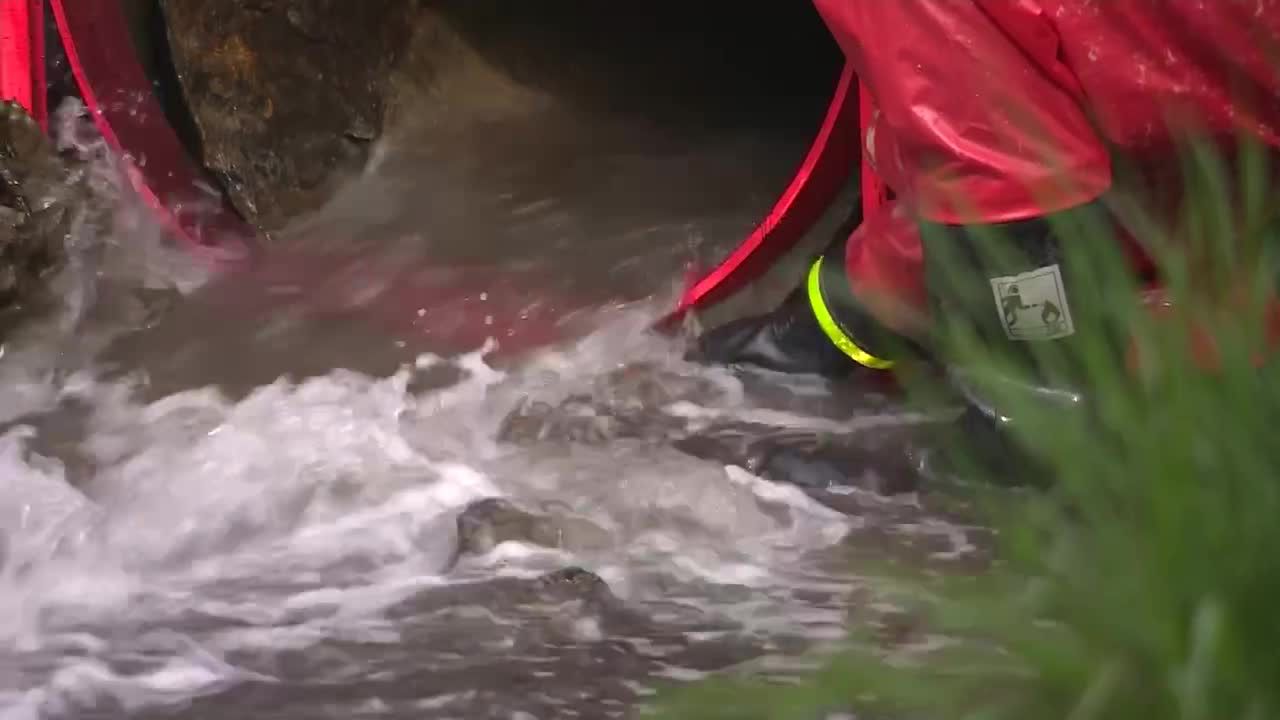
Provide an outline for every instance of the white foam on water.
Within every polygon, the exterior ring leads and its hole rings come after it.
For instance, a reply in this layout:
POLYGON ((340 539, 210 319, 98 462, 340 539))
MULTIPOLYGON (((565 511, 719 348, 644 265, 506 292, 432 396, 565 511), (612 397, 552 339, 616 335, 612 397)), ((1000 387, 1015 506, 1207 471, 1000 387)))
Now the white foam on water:
POLYGON ((105 707, 117 707, 124 712, 136 711, 142 708, 181 704, 195 697, 222 691, 248 675, 205 657, 175 658, 164 662, 155 669, 129 675, 121 674, 102 662, 91 660, 62 662, 42 686, 20 693, 0 693, 0 720, 34 720, 38 718, 71 716, 85 710, 100 710, 105 707))
MULTIPOLYGON (((483 365, 479 353, 458 362, 473 374, 442 392, 416 396, 408 390, 415 374, 433 366, 430 358, 382 379, 343 370, 299 382, 281 379, 234 401, 212 388, 192 389, 147 403, 136 400, 133 380, 82 382, 72 394, 90 407, 83 450, 97 469, 80 488, 72 488, 59 462, 30 453, 31 431, 20 427, 0 438, 0 467, 15 503, 2 506, 9 557, 0 576, 0 636, 33 657, 56 652, 72 632, 104 638, 70 665, 6 690, 2 702, 13 717, 59 716, 79 703, 107 699, 128 709, 216 691, 246 675, 229 665, 191 665, 150 651, 145 672, 122 673, 111 660, 126 649, 109 638, 112 626, 153 623, 181 625, 191 612, 229 625, 200 639, 210 657, 306 648, 341 637, 393 646, 401 635, 383 613, 413 596, 470 575, 531 577, 572 563, 598 571, 618 596, 635 603, 660 597, 649 579, 663 575, 694 583, 768 588, 781 581, 777 572, 811 548, 840 540, 842 518, 798 493, 722 467, 642 444, 524 453, 498 446, 493 433, 524 379, 483 365), (577 552, 506 542, 450 574, 454 545, 453 517, 471 502, 487 497, 557 501, 609 532, 610 545, 577 552)), ((798 609, 783 594, 777 600, 702 609, 747 623, 777 624, 798 609)), ((565 382, 575 366, 561 354, 528 373, 534 390, 565 382)), ((585 616, 566 626, 570 635, 588 642, 604 633, 595 620, 585 616)), ((606 371, 618 360, 596 363, 606 371)))

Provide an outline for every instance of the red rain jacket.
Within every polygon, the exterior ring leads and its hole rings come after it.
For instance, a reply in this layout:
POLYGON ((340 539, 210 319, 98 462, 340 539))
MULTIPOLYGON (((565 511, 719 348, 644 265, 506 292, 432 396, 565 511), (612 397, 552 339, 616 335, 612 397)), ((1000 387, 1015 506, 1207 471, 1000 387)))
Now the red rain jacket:
MULTIPOLYGON (((865 220, 848 246, 847 269, 857 292, 883 293, 918 309, 925 308, 917 218, 956 224, 1024 220, 1085 203, 1116 189, 1112 163, 1119 155, 1145 169, 1142 191, 1150 193, 1150 181, 1177 174, 1176 142, 1188 132, 1205 133, 1226 145, 1243 132, 1273 147, 1280 145, 1280 0, 815 0, 816 5, 873 99, 877 110, 864 138, 868 160, 896 197, 865 220)), ((1168 208, 1176 208, 1176 196, 1163 196, 1168 208)))

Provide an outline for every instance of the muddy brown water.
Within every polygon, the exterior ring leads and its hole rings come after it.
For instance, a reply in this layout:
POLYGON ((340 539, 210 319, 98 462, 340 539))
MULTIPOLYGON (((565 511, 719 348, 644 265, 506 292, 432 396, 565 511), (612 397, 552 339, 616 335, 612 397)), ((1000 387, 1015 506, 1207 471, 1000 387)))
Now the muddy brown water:
MULTIPOLYGON (((842 485, 808 493, 676 450, 661 428, 743 420, 795 433, 890 433, 912 421, 901 409, 811 382, 743 377, 683 362, 680 341, 649 336, 644 327, 669 303, 685 264, 719 257, 759 220, 802 156, 818 117, 726 129, 677 127, 627 113, 585 115, 532 93, 512 109, 476 115, 407 114, 369 166, 324 208, 293 223, 254 274, 200 281, 200 271, 156 248, 137 214, 107 234, 89 314, 50 319, 10 341, 0 365, 4 378, 0 473, 10 488, 0 506, 4 551, 0 574, 0 718, 532 718, 632 716, 658 689, 741 667, 782 675, 801 665, 796 656, 840 641, 850 622, 893 628, 893 610, 878 604, 860 569, 885 560, 961 570, 980 560, 981 529, 965 525, 963 509, 926 491, 886 496, 865 491, 874 461, 842 485), (557 548, 500 528, 482 551, 458 554, 457 518, 478 500, 497 497, 552 521, 557 548), (498 439, 508 414, 522 403, 598 399, 591 442, 551 433, 513 444, 498 439), (479 321, 520 353, 482 359, 483 336, 446 327, 458 316, 479 321), (655 432, 610 436, 609 411, 652 419, 655 432)), ((798 275, 802 253, 725 313, 766 306, 798 275)), ((809 242, 821 244, 849 210, 847 197, 809 242)))

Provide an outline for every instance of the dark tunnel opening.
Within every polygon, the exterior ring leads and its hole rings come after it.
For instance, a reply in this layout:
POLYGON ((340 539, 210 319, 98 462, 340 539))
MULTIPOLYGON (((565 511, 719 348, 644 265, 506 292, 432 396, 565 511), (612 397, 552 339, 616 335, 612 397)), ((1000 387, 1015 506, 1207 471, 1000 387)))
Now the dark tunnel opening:
POLYGON ((719 125, 813 129, 825 108, 841 68, 842 56, 813 6, 808 2, 698 3, 663 0, 623 5, 582 0, 557 0, 515 4, 489 0, 440 3, 441 11, 480 54, 524 83, 566 97, 584 107, 641 115, 663 122, 687 122, 691 119, 719 125))
MULTIPOLYGON (((546 0, 536 3, 512 3, 499 0, 427 0, 419 5, 418 23, 441 20, 442 32, 457 38, 477 56, 516 83, 552 96, 561 104, 582 112, 626 116, 673 133, 697 134, 739 129, 781 133, 792 142, 810 136, 819 126, 842 66, 841 54, 812 4, 774 0, 753 4, 690 3, 668 0, 624 5, 583 0, 546 0)), ((152 88, 175 131, 196 158, 206 157, 202 141, 218 142, 191 107, 191 68, 175 61, 166 20, 183 19, 170 6, 198 7, 202 1, 120 0, 131 24, 138 58, 153 81, 152 88)), ((234 11, 263 26, 274 14, 293 19, 296 5, 309 6, 322 19, 327 11, 340 21, 341 4, 318 0, 299 3, 280 0, 255 0, 234 11)), ((408 74, 443 74, 448 60, 417 47, 417 55, 426 54, 428 67, 412 65, 413 47, 400 52, 408 74)), ((368 4, 363 12, 386 16, 385 22, 403 22, 404 5, 397 1, 368 4)), ((272 53, 270 45, 251 48, 263 56, 272 53)), ((298 100, 311 90, 298 87, 298 100)))

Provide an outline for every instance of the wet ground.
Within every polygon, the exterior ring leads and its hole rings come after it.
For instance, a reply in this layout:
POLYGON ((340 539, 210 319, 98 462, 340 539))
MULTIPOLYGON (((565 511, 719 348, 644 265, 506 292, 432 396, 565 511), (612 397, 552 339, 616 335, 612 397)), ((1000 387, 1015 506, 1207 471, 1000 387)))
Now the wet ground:
MULTIPOLYGON (((596 718, 629 716, 660 687, 743 665, 786 673, 799 653, 840 641, 850 623, 895 626, 859 570, 886 559, 962 570, 977 560, 982 534, 932 492, 873 493, 916 417, 876 397, 850 396, 819 383, 737 375, 684 363, 681 342, 645 332, 671 299, 687 263, 719 256, 765 212, 806 148, 806 127, 677 133, 624 118, 582 120, 553 105, 518 115, 432 121, 430 134, 411 122, 387 139, 370 170, 313 217, 299 218, 257 270, 207 281, 201 269, 158 246, 154 232, 124 199, 118 226, 96 238, 93 264, 68 274, 72 308, 10 340, 0 361, 0 474, 7 486, 0 510, 0 718, 181 717, 596 718), (846 482, 811 493, 680 451, 676 438, 745 421, 791 435, 890 438, 846 482), (550 408, 513 425, 513 409, 550 408)), ((784 282, 753 299, 764 304, 784 282)))

